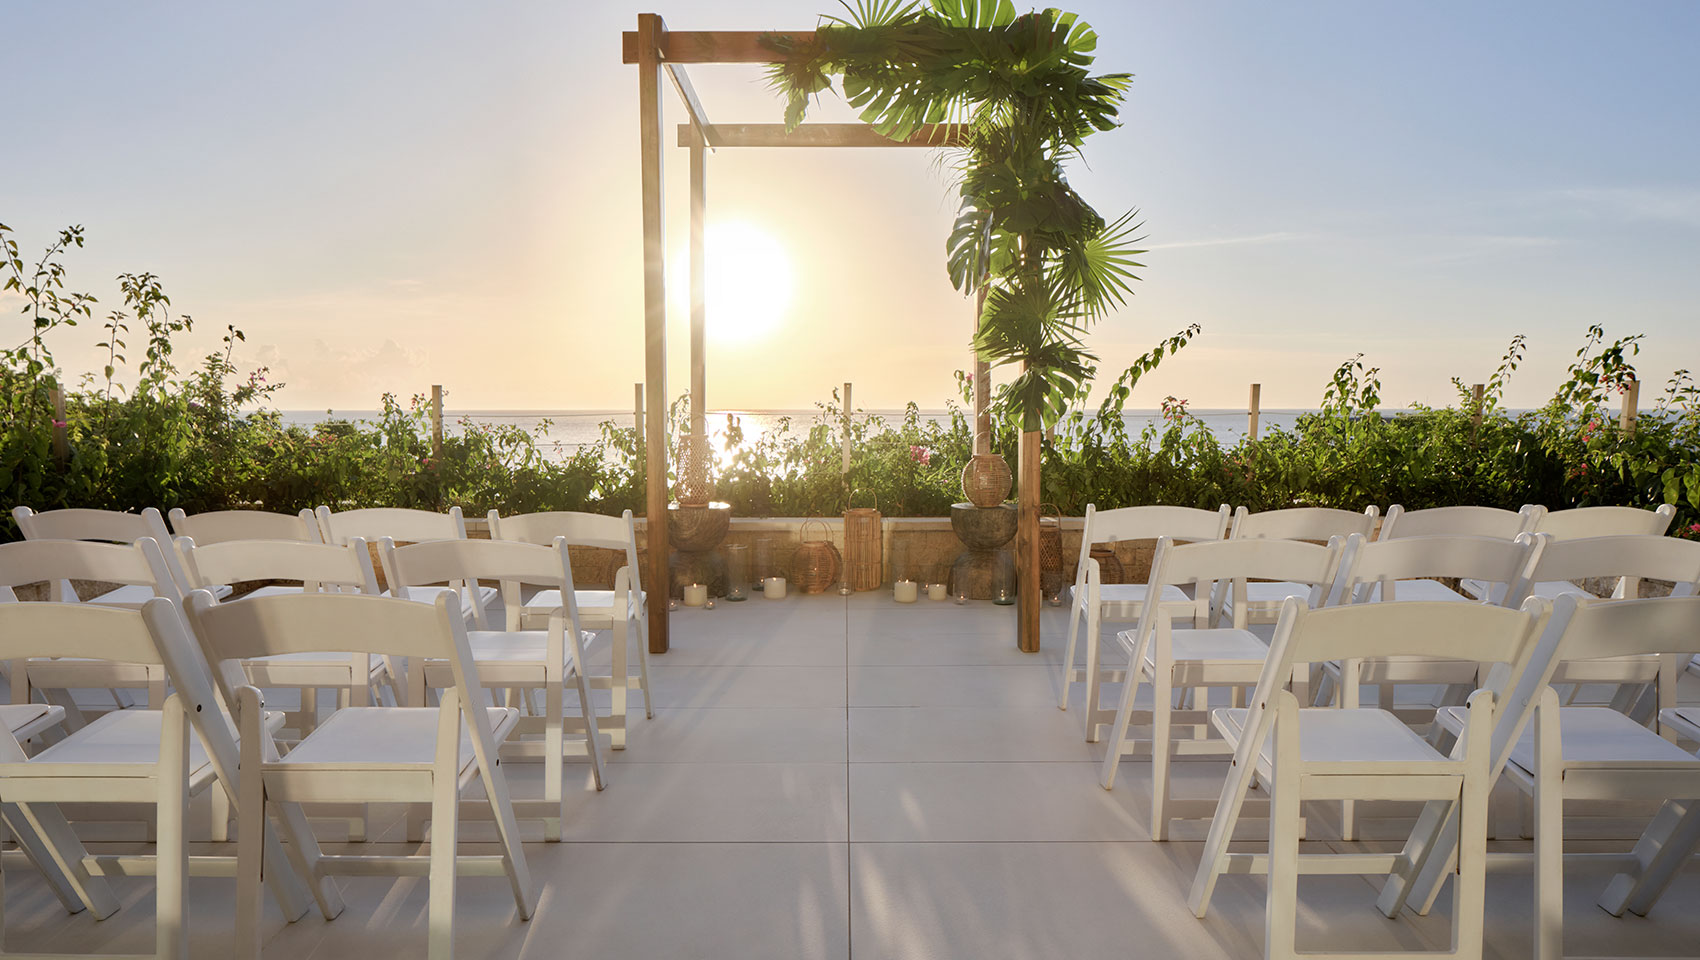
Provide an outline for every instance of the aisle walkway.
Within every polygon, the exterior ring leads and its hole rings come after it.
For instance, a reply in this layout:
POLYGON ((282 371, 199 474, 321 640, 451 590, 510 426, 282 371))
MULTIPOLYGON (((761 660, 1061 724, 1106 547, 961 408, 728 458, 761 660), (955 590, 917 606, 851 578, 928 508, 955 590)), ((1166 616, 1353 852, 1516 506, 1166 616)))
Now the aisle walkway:
MULTIPOLYGON (((1055 709, 1058 611, 1049 611, 1045 652, 1027 656, 1013 648, 1013 608, 935 603, 899 606, 883 593, 727 604, 675 614, 673 651, 655 660, 656 719, 634 718, 630 749, 614 757, 608 790, 576 795, 562 845, 527 844, 531 867, 544 889, 537 919, 517 923, 502 879, 462 879, 457 951, 460 958, 706 958, 796 960, 849 957, 983 960, 1061 957, 1255 958, 1262 956, 1262 877, 1225 877, 1206 921, 1195 920, 1184 905, 1201 843, 1148 840, 1145 764, 1126 764, 1114 793, 1095 783, 1098 747, 1081 742, 1078 712, 1055 709)), ((423 954, 425 881, 343 880, 350 907, 341 919, 287 924, 271 909, 267 957, 359 960, 423 954)), ((1569 953, 1692 956, 1700 939, 1700 871, 1689 869, 1650 918, 1615 920, 1591 905, 1606 876, 1602 868, 1578 865, 1569 870, 1569 953)), ((127 909, 103 924, 65 915, 28 870, 9 875, 7 948, 145 950, 151 946, 151 882, 122 881, 127 909)), ((1446 916, 1387 921, 1372 909, 1377 886, 1357 877, 1320 877, 1303 882, 1302 948, 1434 949, 1449 932, 1446 916)), ((1528 957, 1528 879, 1514 874, 1490 878, 1489 956, 1528 957)), ((229 880, 197 879, 192 886, 196 956, 224 957, 232 890, 229 880)), ((1212 763, 1181 766, 1179 795, 1214 796, 1221 768, 1212 763)), ((536 767, 507 765, 521 792, 535 782, 536 767)), ((398 839, 395 811, 386 811, 388 837, 398 839)))

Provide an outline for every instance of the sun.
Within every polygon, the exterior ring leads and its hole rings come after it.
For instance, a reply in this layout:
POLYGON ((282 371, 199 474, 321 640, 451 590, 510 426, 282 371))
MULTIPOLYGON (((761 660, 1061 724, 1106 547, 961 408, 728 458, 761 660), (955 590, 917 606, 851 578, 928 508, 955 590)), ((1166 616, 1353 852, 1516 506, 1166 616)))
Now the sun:
MULTIPOLYGON (((707 284, 706 295, 706 323, 709 336, 741 340, 757 339, 773 331, 784 320, 794 292, 792 265, 785 247, 768 231, 744 220, 709 223, 705 239, 707 284)), ((681 256, 676 276, 688 279, 688 252, 681 256)))

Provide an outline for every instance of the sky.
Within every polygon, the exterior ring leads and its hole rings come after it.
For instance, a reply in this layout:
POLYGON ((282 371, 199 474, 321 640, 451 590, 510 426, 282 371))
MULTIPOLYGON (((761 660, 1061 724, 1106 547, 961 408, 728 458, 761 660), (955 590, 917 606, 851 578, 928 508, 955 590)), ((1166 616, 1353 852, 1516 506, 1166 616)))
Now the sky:
MULTIPOLYGON (((86 227, 87 247, 66 257, 71 285, 115 306, 119 272, 153 271, 197 328, 180 357, 212 350, 227 323, 246 331, 238 362, 269 367, 282 409, 371 409, 385 390, 406 397, 445 384, 450 409, 626 409, 644 372, 636 68, 620 63, 620 33, 651 9, 676 30, 811 28, 833 0, 674 0, 664 6, 613 2, 38 3, 4 0, 0 48, 11 119, 0 163, 0 215, 28 254, 70 223, 86 227)), ((1700 367, 1700 75, 1690 59, 1700 11, 1691 0, 1474 2, 1080 0, 1067 4, 1100 33, 1096 70, 1135 74, 1119 129, 1091 137, 1070 182, 1106 216, 1137 208, 1148 240, 1136 296, 1090 332, 1104 383, 1162 337, 1197 322, 1201 336, 1142 383, 1128 405, 1148 409, 1170 394, 1205 409, 1244 406, 1248 383, 1261 382, 1264 408, 1314 407, 1334 366, 1358 353, 1380 369, 1389 406, 1453 401, 1450 377, 1485 382, 1512 335, 1529 335, 1528 359, 1510 383, 1508 404, 1533 407, 1552 395, 1590 323, 1647 339, 1638 363, 1649 399, 1675 368, 1700 367)), ((944 245, 955 210, 949 182, 928 150, 720 150, 708 159, 709 218, 726 277, 709 319, 708 404, 713 409, 805 408, 851 380, 859 407, 943 406, 968 359, 973 310, 945 276, 944 245)), ((783 109, 754 66, 701 66, 689 72, 714 122, 779 122, 783 109)), ((670 266, 678 267, 687 224, 685 150, 665 156, 670 266)), ((54 341, 68 375, 101 367, 98 323, 54 341)), ((669 393, 688 389, 688 310, 677 296, 670 315, 669 393)), ((844 122, 854 114, 829 96, 808 119, 844 122)), ((28 329, 7 309, 0 331, 21 340, 28 329)), ((668 128, 686 116, 666 86, 668 128)))

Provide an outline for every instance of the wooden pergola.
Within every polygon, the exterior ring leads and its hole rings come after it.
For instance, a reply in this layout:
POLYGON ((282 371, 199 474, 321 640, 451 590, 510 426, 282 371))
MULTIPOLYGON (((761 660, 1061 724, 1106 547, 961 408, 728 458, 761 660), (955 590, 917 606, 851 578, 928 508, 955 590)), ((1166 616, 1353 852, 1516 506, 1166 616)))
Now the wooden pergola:
MULTIPOLYGON (((687 64, 758 64, 778 62, 783 58, 760 41, 769 31, 668 31, 660 15, 649 13, 638 16, 638 30, 622 33, 622 62, 638 65, 644 276, 645 356, 646 511, 648 569, 643 575, 652 597, 666 590, 670 579, 667 476, 666 287, 663 181, 662 75, 670 81, 690 117, 677 128, 676 144, 689 150, 691 389, 692 432, 700 436, 705 430, 705 331, 706 303, 705 244, 707 153, 722 147, 946 147, 960 142, 957 129, 947 125, 924 126, 905 140, 890 139, 864 124, 808 123, 787 132, 784 124, 712 124, 685 70, 687 64)), ((1022 535, 1017 544, 1018 568, 1026 571, 1030 559, 1035 585, 1019 590, 1022 649, 1038 650, 1037 537, 1028 535, 1028 511, 1037 530, 1037 491, 1021 486, 1022 535)), ((976 364, 976 452, 989 452, 989 420, 984 414, 988 387, 985 364, 976 364)), ((669 650, 669 619, 666 604, 650 605, 649 652, 660 654, 669 650)), ((800 40, 812 36, 812 30, 783 34, 800 40)))

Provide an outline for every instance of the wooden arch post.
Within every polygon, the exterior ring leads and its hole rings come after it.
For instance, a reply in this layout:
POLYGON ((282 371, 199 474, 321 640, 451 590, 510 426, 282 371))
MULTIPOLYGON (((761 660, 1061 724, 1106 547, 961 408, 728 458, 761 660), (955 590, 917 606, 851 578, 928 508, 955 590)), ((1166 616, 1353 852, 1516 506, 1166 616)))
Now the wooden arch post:
MULTIPOLYGON (((676 144, 690 150, 692 431, 704 430, 705 365, 704 361, 706 178, 707 153, 722 147, 946 147, 962 143, 959 129, 951 125, 923 125, 905 140, 891 139, 860 123, 805 123, 789 131, 784 124, 711 124, 684 68, 691 63, 775 63, 783 58, 761 41, 766 31, 668 31, 659 15, 647 13, 638 16, 638 30, 622 33, 622 62, 639 66, 646 370, 647 486, 646 490, 648 569, 644 574, 652 599, 664 598, 670 578, 668 532, 665 242, 663 220, 661 75, 668 75, 691 119, 678 127, 676 144)), ((1039 488, 1039 434, 1023 435, 1019 457, 1021 476, 1017 551, 1019 582, 1018 647, 1027 652, 1039 651, 1039 594, 1037 528, 1039 488)), ((665 653, 670 645, 666 602, 651 602, 649 648, 652 653, 665 653)), ((976 403, 976 451, 991 438, 983 400, 976 403)), ((976 397, 989 400, 989 369, 975 358, 976 397)), ((811 38, 811 30, 786 33, 796 41, 811 38)))

